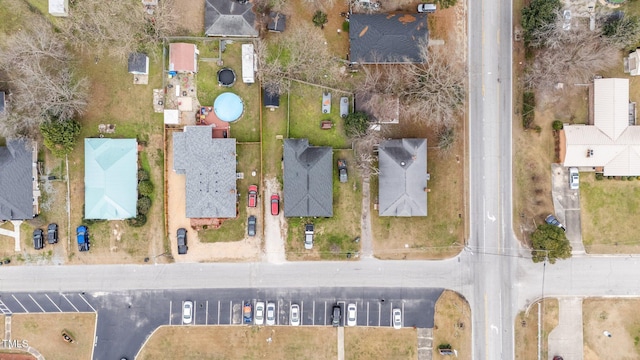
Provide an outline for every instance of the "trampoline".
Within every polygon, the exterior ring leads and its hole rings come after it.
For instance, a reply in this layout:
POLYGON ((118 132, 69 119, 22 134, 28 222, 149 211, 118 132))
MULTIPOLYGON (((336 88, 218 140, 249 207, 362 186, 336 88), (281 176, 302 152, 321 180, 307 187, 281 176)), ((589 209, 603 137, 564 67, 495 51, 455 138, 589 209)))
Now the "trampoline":
POLYGON ((219 85, 222 86, 229 87, 233 86, 236 80, 236 75, 234 71, 232 69, 228 68, 224 68, 219 70, 217 74, 218 78, 219 85))
POLYGON ((214 104, 214 112, 217 117, 221 120, 227 122, 231 122, 235 121, 239 119, 243 113, 243 109, 244 105, 240 97, 232 92, 226 92, 221 94, 215 99, 214 104))

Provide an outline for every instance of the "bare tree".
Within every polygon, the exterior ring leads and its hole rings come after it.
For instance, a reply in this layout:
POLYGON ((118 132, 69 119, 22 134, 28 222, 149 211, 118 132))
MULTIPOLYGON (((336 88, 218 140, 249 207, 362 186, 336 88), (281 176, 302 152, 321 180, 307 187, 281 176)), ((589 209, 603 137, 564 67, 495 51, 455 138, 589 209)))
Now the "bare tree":
POLYGON ((28 30, 21 30, 9 38, 0 52, 0 64, 6 71, 12 95, 10 104, 0 124, 0 134, 7 137, 18 136, 36 137, 41 123, 52 119, 67 121, 82 113, 86 105, 88 81, 75 75, 70 68, 70 56, 64 45, 64 40, 54 33, 50 26, 42 20, 32 22, 28 30))
POLYGON ((353 139, 356 156, 356 164, 363 178, 368 178, 373 174, 377 175, 379 172, 377 165, 378 158, 374 155, 374 150, 384 138, 379 131, 369 129, 368 131, 353 139))
POLYGON ((258 57, 260 64, 259 69, 264 85, 276 90, 280 93, 287 91, 288 87, 287 78, 329 85, 335 81, 337 70, 337 64, 333 59, 327 48, 327 45, 321 30, 305 23, 296 27, 285 37, 274 37, 272 42, 263 41, 257 48, 258 57))
POLYGON ((173 35, 177 30, 179 22, 174 0, 160 0, 152 13, 148 13, 139 1, 127 0, 114 1, 92 0, 75 1, 71 9, 69 18, 61 23, 61 28, 65 35, 72 44, 81 50, 89 50, 101 53, 106 52, 111 55, 120 58, 125 58, 131 52, 142 48, 156 46, 164 36, 173 35))
POLYGON ((541 87, 550 87, 560 82, 571 83, 586 83, 598 72, 611 67, 611 56, 619 51, 614 42, 603 36, 600 27, 592 31, 574 26, 568 29, 563 27, 560 15, 558 15, 558 21, 535 30, 532 35, 532 45, 537 47, 534 60, 525 73, 524 78, 525 87, 530 89, 541 87))

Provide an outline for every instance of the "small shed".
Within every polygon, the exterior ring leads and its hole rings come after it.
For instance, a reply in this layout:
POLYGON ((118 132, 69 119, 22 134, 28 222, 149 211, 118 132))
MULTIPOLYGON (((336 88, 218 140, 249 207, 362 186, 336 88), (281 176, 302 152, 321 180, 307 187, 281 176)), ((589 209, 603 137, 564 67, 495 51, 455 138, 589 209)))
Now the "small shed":
POLYGON ((280 96, 280 95, 275 92, 271 91, 270 92, 268 88, 264 88, 262 89, 263 93, 263 102, 264 106, 272 111, 276 110, 275 109, 279 108, 280 96))
POLYGON ((67 17, 68 15, 68 8, 69 10, 68 0, 49 0, 49 4, 48 5, 49 9, 49 13, 53 16, 63 17, 67 17))
POLYGON ((273 32, 282 32, 285 30, 286 24, 286 15, 283 14, 278 12, 271 12, 270 15, 269 22, 267 26, 268 31, 273 32))
POLYGON ((132 74, 141 75, 148 75, 149 71, 149 58, 146 54, 140 53, 130 53, 128 60, 128 72, 132 74))
POLYGON ((199 52, 195 44, 185 43, 171 43, 169 46, 169 71, 192 73, 198 73, 198 58, 199 52))

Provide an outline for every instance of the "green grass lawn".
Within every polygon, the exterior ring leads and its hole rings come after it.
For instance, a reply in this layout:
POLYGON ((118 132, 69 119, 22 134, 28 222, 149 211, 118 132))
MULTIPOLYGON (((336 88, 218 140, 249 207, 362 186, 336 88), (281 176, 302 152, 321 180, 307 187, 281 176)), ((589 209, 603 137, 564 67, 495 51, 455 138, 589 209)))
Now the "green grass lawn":
MULTIPOLYGON (((201 230, 198 234, 199 239, 203 242, 228 242, 242 240, 245 236, 246 232, 247 214, 247 200, 248 186, 253 184, 258 185, 259 195, 261 190, 260 185, 261 174, 260 173, 260 145, 257 143, 253 144, 237 144, 237 151, 238 157, 237 172, 244 172, 244 179, 237 181, 237 188, 240 195, 238 207, 239 211, 239 216, 235 219, 226 220, 219 229, 211 229, 201 230), (252 171, 256 171, 256 175, 252 177, 252 171)), ((262 226, 261 221, 258 221, 258 230, 262 226)), ((259 197, 258 207, 263 199, 259 197)))
POLYGON ((214 62, 204 61, 199 61, 199 71, 197 75, 198 99, 203 106, 212 106, 217 96, 224 92, 231 92, 237 94, 242 100, 244 104, 244 113, 240 119, 235 122, 231 123, 231 137, 237 138, 239 142, 260 142, 260 100, 261 92, 258 84, 246 84, 242 82, 241 42, 240 43, 228 44, 225 51, 222 55, 222 59, 225 64, 221 67, 214 62), (230 88, 222 87, 218 85, 217 78, 217 71, 224 67, 228 67, 232 69, 236 72, 237 79, 235 84, 230 88))
POLYGON ((636 217, 640 208, 640 180, 617 180, 613 179, 595 180, 594 173, 581 173, 580 186, 582 237, 587 252, 594 253, 640 253, 640 232, 636 226, 636 217))
POLYGON ((332 92, 332 101, 331 112, 328 114, 323 114, 321 108, 323 90, 320 88, 293 82, 291 87, 290 100, 289 138, 308 138, 310 143, 315 146, 331 146, 335 149, 341 149, 350 148, 351 144, 344 132, 344 124, 339 115, 339 100, 341 96, 345 96, 345 94, 336 92, 332 92), (334 126, 331 130, 323 130, 319 127, 322 120, 331 120, 334 126))
POLYGON ((288 234, 286 248, 289 260, 308 259, 345 259, 348 253, 354 254, 360 250, 360 245, 352 240, 360 236, 361 230, 360 224, 362 203, 361 179, 354 165, 353 154, 350 150, 339 150, 334 152, 333 161, 335 165, 338 159, 346 159, 348 166, 349 178, 347 183, 339 183, 337 168, 333 172, 333 218, 288 218, 288 234), (305 250, 303 242, 304 226, 307 222, 315 224, 314 247, 313 251, 305 250))
POLYGON ((265 177, 276 177, 282 185, 282 167, 283 145, 283 140, 276 139, 276 136, 281 135, 286 139, 287 123, 286 119, 288 102, 286 93, 280 97, 280 107, 274 111, 270 111, 266 109, 263 110, 263 124, 262 135, 263 157, 263 169, 265 177))

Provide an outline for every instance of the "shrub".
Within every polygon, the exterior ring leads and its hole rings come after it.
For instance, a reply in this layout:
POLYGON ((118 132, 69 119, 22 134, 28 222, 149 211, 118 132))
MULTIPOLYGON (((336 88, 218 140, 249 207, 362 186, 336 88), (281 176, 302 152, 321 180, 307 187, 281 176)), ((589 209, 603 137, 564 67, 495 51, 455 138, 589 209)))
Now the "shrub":
POLYGON ((349 32, 350 26, 350 25, 349 21, 344 21, 342 24, 342 30, 345 32, 349 32))
POLYGON ((347 115, 344 121, 345 123, 345 129, 347 136, 352 137, 364 134, 366 132, 369 125, 369 119, 366 113, 360 112, 354 112, 347 115))
POLYGON ((139 198, 137 202, 137 213, 142 214, 146 215, 150 209, 152 202, 150 198, 146 196, 142 196, 144 197, 139 198))
POLYGON ((319 10, 315 12, 315 13, 312 20, 315 25, 319 27, 323 27, 327 22, 328 21, 327 14, 319 10))
POLYGON ((636 178, 632 176, 628 176, 627 179, 629 181, 633 180, 636 178))
POLYGON ((139 196, 149 196, 153 193, 153 189, 154 189, 153 185, 150 180, 139 181, 138 188, 139 196))
POLYGON ((595 179, 598 180, 603 180, 604 177, 602 173, 596 173, 595 175, 595 179))
POLYGON ((535 98, 535 94, 532 92, 523 92, 523 108, 522 113, 523 127, 526 129, 530 128, 534 120, 535 98))
POLYGON ((552 124, 553 129, 557 131, 563 129, 563 123, 559 120, 554 120, 552 124))
POLYGON ((126 219, 126 223, 131 226, 134 227, 141 227, 145 225, 147 220, 147 219, 146 215, 142 214, 138 214, 135 218, 132 218, 126 219))
POLYGON ((139 167, 137 176, 138 178, 138 182, 139 182, 151 179, 150 178, 149 173, 144 169, 139 167))

